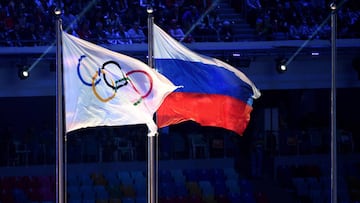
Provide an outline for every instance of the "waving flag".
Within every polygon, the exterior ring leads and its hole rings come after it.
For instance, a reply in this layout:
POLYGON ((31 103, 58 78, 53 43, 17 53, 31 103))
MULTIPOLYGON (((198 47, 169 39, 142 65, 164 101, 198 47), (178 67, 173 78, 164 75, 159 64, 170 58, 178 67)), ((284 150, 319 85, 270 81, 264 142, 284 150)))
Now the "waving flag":
POLYGON ((260 93, 253 83, 240 71, 226 63, 214 58, 207 57, 193 52, 171 37, 158 26, 154 25, 154 50, 155 68, 175 84, 184 87, 178 89, 169 95, 164 101, 157 112, 157 123, 159 127, 163 127, 189 120, 194 121, 204 126, 208 126, 221 127, 235 132, 242 135, 249 122, 253 99, 258 98, 260 93))
POLYGON ((153 119, 153 115, 160 105, 165 97, 176 88, 169 80, 144 63, 134 58, 108 50, 104 48, 62 32, 62 49, 63 55, 64 77, 65 106, 66 116, 66 133, 81 128, 100 126, 110 126, 140 124, 147 124, 151 137, 156 132, 157 127, 153 119))

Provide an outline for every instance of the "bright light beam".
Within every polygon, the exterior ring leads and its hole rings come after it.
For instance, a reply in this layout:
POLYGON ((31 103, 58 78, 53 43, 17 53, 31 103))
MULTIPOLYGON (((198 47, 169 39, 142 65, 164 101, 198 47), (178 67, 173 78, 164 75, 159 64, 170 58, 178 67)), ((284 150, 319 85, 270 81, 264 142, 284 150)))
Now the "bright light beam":
POLYGON ((217 1, 214 1, 211 5, 198 19, 190 28, 185 34, 183 38, 180 40, 179 41, 181 42, 189 36, 190 34, 195 28, 203 19, 210 11, 212 11, 219 1, 220 0, 215 0, 217 1))
MULTIPOLYGON (((96 4, 97 0, 92 0, 92 1, 87 4, 87 5, 77 17, 74 21, 71 22, 69 26, 65 28, 65 31, 68 31, 70 27, 71 26, 78 22, 81 17, 89 10, 90 10, 92 6, 96 4)), ((50 50, 54 47, 56 43, 56 38, 41 55, 40 57, 35 60, 33 64, 29 67, 28 72, 29 72, 43 59, 45 55, 49 53, 50 50)), ((57 11, 56 9, 55 12, 57 11)))
MULTIPOLYGON (((286 61, 285 65, 288 66, 294 59, 302 50, 313 38, 324 26, 326 22, 330 20, 331 14, 329 14, 326 19, 322 22, 312 34, 298 49, 289 59, 289 60, 286 61)), ((345 0, 342 0, 340 3, 338 8, 340 9, 341 7, 345 2, 345 0)))

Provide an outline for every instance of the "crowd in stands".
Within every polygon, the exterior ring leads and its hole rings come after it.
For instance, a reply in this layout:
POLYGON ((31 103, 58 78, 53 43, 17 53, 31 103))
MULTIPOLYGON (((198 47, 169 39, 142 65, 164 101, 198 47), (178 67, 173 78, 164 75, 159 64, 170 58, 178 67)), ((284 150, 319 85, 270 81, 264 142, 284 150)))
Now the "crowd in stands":
MULTIPOLYGON (((64 0, 60 6, 62 11, 61 17, 63 29, 83 39, 100 44, 122 44, 147 43, 147 2, 140 0, 120 0, 94 1, 83 0, 75 1, 64 0)), ((247 23, 254 29, 254 40, 303 39, 329 39, 331 29, 329 17, 330 12, 326 1, 292 0, 280 0, 276 1, 260 0, 248 0, 240 3, 244 9, 237 10, 232 1, 228 2, 247 19, 247 23)), ((195 0, 158 0, 151 3, 154 13, 154 21, 176 39, 186 42, 211 41, 235 41, 233 27, 234 23, 228 19, 221 19, 220 6, 219 2, 210 0, 205 1, 195 0)), ((59 7, 57 1, 49 0, 19 1, 15 0, 8 0, 0 2, 0 46, 38 46, 49 45, 55 41, 55 21, 54 10, 59 7)), ((338 11, 338 30, 340 38, 359 38, 359 28, 360 2, 355 0, 348 0, 338 11)))
MULTIPOLYGON (((321 39, 330 39, 331 31, 331 24, 330 19, 331 11, 329 6, 331 2, 302 0, 294 1, 283 0, 273 1, 247 0, 249 7, 247 18, 248 22, 256 31, 257 39, 262 40, 287 39, 292 40, 321 39)), ((360 26, 360 1, 349 0, 343 5, 344 1, 338 4, 338 8, 337 29, 339 38, 359 38, 360 36, 359 30, 360 26)))

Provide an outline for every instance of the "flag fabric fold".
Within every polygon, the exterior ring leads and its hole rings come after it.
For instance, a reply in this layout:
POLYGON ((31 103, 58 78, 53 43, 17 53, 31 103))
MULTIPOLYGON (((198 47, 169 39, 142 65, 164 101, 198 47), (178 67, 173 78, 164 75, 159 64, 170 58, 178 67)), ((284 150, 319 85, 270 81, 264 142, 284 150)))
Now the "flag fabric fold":
POLYGON ((211 126, 224 128, 235 132, 242 136, 250 120, 250 114, 252 110, 253 99, 260 97, 260 92, 249 78, 236 68, 220 60, 199 54, 192 51, 170 36, 158 26, 154 24, 154 54, 155 68, 177 86, 184 86, 168 95, 156 113, 156 117, 158 127, 163 127, 179 123, 190 120, 194 121, 204 126, 211 126))
POLYGON ((68 132, 82 128, 102 126, 114 126, 140 124, 146 124, 149 129, 149 136, 153 136, 157 131, 157 127, 153 119, 154 114, 166 96, 177 88, 168 79, 141 61, 131 57, 110 50, 81 39, 62 31, 62 45, 64 88, 65 106, 65 122, 66 132, 68 132))

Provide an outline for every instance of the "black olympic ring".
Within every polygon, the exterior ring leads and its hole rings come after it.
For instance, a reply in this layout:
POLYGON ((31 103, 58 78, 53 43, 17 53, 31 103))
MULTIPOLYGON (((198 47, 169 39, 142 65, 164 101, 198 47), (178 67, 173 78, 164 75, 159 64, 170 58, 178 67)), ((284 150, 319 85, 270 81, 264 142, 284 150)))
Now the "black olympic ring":
POLYGON ((103 74, 103 77, 105 81, 106 84, 110 87, 116 91, 118 89, 123 86, 127 85, 128 83, 129 78, 125 76, 125 75, 120 66, 117 62, 113 61, 108 61, 103 64, 102 69, 105 70, 105 66, 109 64, 114 64, 120 69, 122 77, 120 80, 115 81, 115 85, 109 83, 106 77, 106 73, 104 70, 103 74), (122 82, 125 81, 123 84, 117 85, 118 83, 122 82))

